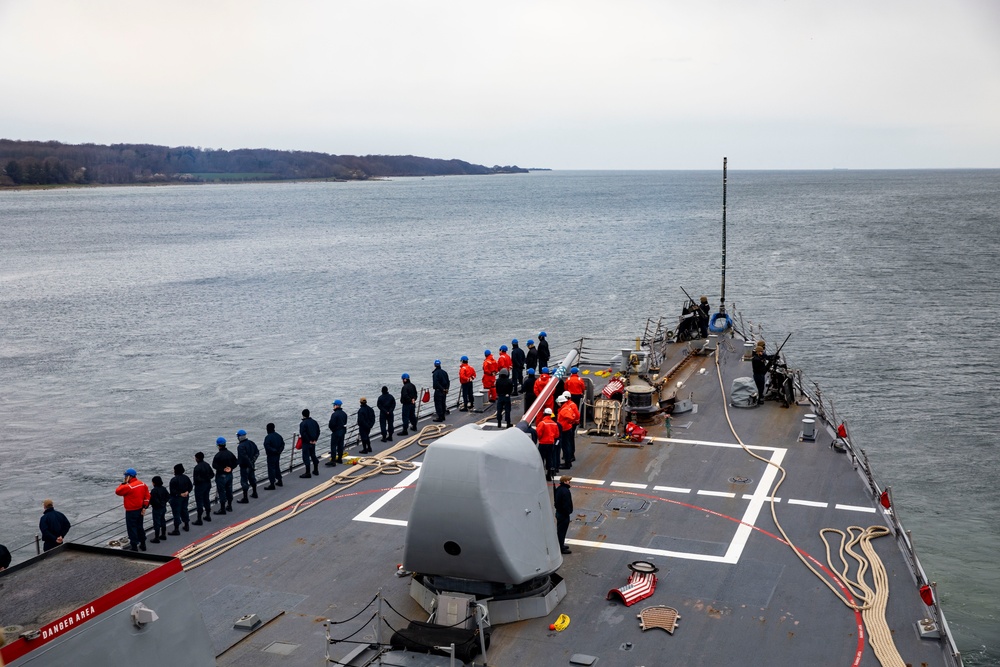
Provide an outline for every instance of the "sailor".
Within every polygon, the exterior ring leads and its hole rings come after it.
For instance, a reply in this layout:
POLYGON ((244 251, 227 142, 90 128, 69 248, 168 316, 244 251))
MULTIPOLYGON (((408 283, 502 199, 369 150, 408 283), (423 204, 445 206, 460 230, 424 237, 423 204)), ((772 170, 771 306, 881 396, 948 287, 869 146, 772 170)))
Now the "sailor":
POLYGON ((153 525, 154 535, 150 542, 155 544, 167 539, 166 534, 166 510, 169 503, 169 492, 164 485, 161 476, 155 476, 151 479, 153 487, 150 491, 150 503, 153 525))
POLYGON ((402 386, 400 392, 400 401, 402 413, 402 430, 399 435, 404 436, 408 435, 410 427, 416 432, 417 426, 416 407, 416 403, 418 396, 417 388, 411 383, 409 373, 401 373, 402 386))
POLYGON ((580 414, 576 405, 570 398, 570 394, 567 390, 556 400, 559 405, 557 420, 561 428, 560 447, 562 454, 563 462, 560 466, 561 469, 570 469, 575 458, 575 432, 580 420, 580 414))
MULTIPOLYGON (((342 408, 342 402, 339 398, 332 402, 333 410, 328 425, 331 432, 331 451, 330 460, 325 465, 331 467, 343 462, 344 449, 348 418, 347 414, 342 408)), ((374 424, 374 417, 371 423, 374 424)))
POLYGON ((501 345, 499 355, 497 358, 498 369, 505 369, 511 370, 512 366, 512 359, 508 351, 508 347, 505 345, 501 345))
POLYGON ((550 482, 558 470, 558 452, 556 445, 560 433, 558 424, 552 420, 553 412, 551 408, 545 408, 542 417, 536 424, 536 430, 539 452, 546 470, 546 480, 550 482))
POLYGON ((511 418, 511 395, 514 389, 514 385, 509 376, 509 369, 505 368, 501 368, 496 382, 497 404, 497 410, 496 415, 498 429, 502 424, 502 417, 506 419, 507 428, 512 427, 511 418))
POLYGON ((193 486, 191 479, 186 475, 184 466, 179 463, 173 466, 174 475, 168 484, 169 498, 173 520, 173 531, 167 534, 176 536, 180 534, 179 529, 182 523, 184 531, 189 531, 189 499, 193 486))
MULTIPOLYGON (((548 367, 543 367, 533 386, 533 390, 536 397, 540 396, 548 384, 551 380, 548 367)), ((554 407, 554 392, 549 394, 545 401, 545 407, 551 409, 554 407)))
POLYGON ((394 429, 394 412, 396 405, 396 399, 390 394, 387 386, 382 386, 381 390, 381 394, 377 400, 376 405, 379 411, 379 423, 381 434, 381 442, 392 441, 394 429))
POLYGON ((770 358, 765 352, 763 341, 760 341, 755 348, 751 360, 754 381, 758 391, 758 403, 764 402, 767 369, 770 358))
POLYGON ((522 384, 522 391, 524 394, 524 410, 526 413, 531 406, 535 399, 535 394, 534 387, 536 380, 535 369, 529 367, 526 372, 527 376, 522 384))
POLYGON ((204 513, 204 521, 211 522, 210 496, 212 480, 215 476, 214 470, 204 459, 204 453, 198 451, 195 455, 196 464, 192 472, 197 516, 193 524, 198 526, 203 525, 202 517, 204 513))
POLYGON ((530 369, 536 369, 538 365, 538 353, 533 340, 529 339, 527 342, 526 363, 526 367, 530 369))
POLYGON ((123 498, 126 526, 129 540, 130 550, 135 551, 139 550, 146 551, 146 538, 143 525, 143 516, 150 503, 150 493, 146 484, 137 479, 137 473, 134 469, 130 468, 124 472, 124 480, 116 489, 115 493, 123 498))
POLYGON ((572 367, 570 376, 565 381, 565 390, 569 391, 571 399, 579 410, 582 403, 583 396, 586 390, 586 384, 579 374, 579 369, 576 367, 572 367))
POLYGON ((538 357, 538 363, 539 367, 547 367, 550 357, 550 353, 545 331, 541 331, 539 334, 538 351, 537 353, 538 357))
POLYGON ((497 397, 497 393, 495 388, 496 378, 496 374, 498 370, 498 365, 490 350, 488 349, 483 352, 485 357, 482 368, 484 374, 483 381, 483 387, 488 390, 488 397, 490 402, 496 401, 497 397))
POLYGON ((698 322, 701 338, 707 338, 708 334, 708 327, 710 319, 710 307, 707 296, 700 296, 700 301, 697 312, 698 322))
POLYGON ((523 382, 523 373, 526 361, 526 356, 524 350, 519 347, 518 343, 518 339, 513 339, 511 343, 512 348, 510 354, 512 365, 512 370, 511 379, 514 385, 514 391, 512 396, 518 396, 520 388, 523 382))
POLYGON ((237 448, 237 456, 239 464, 241 480, 241 489, 244 497, 236 502, 243 504, 248 503, 247 493, 248 489, 252 489, 251 498, 258 498, 257 489, 257 481, 255 471, 256 460, 259 456, 259 449, 255 442, 247 438, 246 430, 240 429, 236 434, 239 442, 237 448))
POLYGON ((280 457, 285 446, 282 436, 275 431, 275 425, 269 422, 266 426, 266 434, 263 444, 266 456, 267 472, 269 484, 263 490, 273 490, 278 486, 283 486, 280 465, 280 457))
POLYGON ((567 475, 560 476, 560 483, 556 488, 553 495, 556 518, 557 535, 561 552, 563 554, 568 554, 572 553, 570 549, 565 546, 565 539, 573 510, 573 505, 570 484, 572 477, 567 475))
POLYGON ((309 478, 314 474, 319 475, 318 466, 319 460, 316 454, 316 446, 321 433, 319 424, 311 417, 309 409, 304 409, 301 414, 303 418, 300 423, 299 428, 299 435, 301 439, 302 448, 301 449, 303 462, 305 466, 305 473, 300 475, 300 478, 309 478), (310 464, 312 469, 310 474, 310 464))
POLYGON ((214 514, 223 515, 232 510, 233 494, 233 471, 239 464, 237 456, 226 448, 227 442, 224 437, 219 437, 216 442, 218 450, 213 459, 212 466, 215 471, 215 478, 217 494, 220 505, 220 509, 214 514))
MULTIPOLYGON (((368 405, 366 397, 360 397, 359 408, 356 416, 361 453, 372 453, 370 437, 370 433, 375 424, 376 418, 374 410, 368 405)), ((341 446, 338 462, 343 462, 343 447, 341 446)))
POLYGON ((467 411, 473 409, 474 405, 473 396, 474 379, 477 377, 475 369, 469 363, 468 357, 463 355, 460 360, 459 374, 460 386, 460 397, 461 405, 458 411, 467 411))
POLYGON ((431 421, 442 422, 445 420, 446 409, 446 396, 450 388, 450 381, 447 373, 441 366, 440 360, 435 360, 432 375, 432 386, 434 393, 435 416, 431 421))
POLYGON ((47 551, 63 543, 64 539, 71 527, 70 523, 63 513, 55 510, 53 501, 50 499, 43 500, 43 514, 40 519, 39 524, 39 529, 43 543, 43 551, 47 551))

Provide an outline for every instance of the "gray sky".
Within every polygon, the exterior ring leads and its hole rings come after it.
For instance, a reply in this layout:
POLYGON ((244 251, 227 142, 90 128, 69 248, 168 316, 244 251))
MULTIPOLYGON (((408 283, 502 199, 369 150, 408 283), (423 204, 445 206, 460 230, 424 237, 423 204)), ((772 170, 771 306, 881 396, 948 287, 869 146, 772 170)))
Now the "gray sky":
POLYGON ((1000 0, 670 0, 446 2, 280 0, 272 1, 0 0, 0 138, 81 143, 144 143, 225 148, 263 147, 347 154, 413 154, 483 163, 575 169, 717 168, 721 155, 729 155, 733 168, 883 168, 1000 167, 1000 0))

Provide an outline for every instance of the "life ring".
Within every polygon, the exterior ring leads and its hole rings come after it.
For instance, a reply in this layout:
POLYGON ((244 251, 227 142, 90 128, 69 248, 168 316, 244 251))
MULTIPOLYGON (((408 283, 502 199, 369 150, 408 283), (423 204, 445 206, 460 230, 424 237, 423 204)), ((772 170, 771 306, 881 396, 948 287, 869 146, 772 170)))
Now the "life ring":
POLYGON ((709 325, 709 330, 714 333, 722 333, 728 330, 732 325, 732 321, 729 315, 723 312, 719 312, 712 316, 709 325), (717 323, 720 319, 724 320, 723 325, 717 325, 717 323))

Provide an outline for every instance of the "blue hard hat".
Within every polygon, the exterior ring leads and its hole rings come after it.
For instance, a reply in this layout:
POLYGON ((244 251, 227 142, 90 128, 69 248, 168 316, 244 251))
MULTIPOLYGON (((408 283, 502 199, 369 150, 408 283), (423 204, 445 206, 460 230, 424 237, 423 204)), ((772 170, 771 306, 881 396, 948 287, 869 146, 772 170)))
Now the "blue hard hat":
POLYGON ((128 476, 135 477, 137 476, 137 473, 135 469, 129 468, 123 473, 128 476))
POLYGON ((517 345, 519 341, 517 340, 519 339, 512 339, 512 345, 517 345))
POLYGON ((528 368, 527 370, 527 374, 530 375, 534 375, 535 373, 535 369, 533 368, 528 368))
POLYGON ((534 345, 534 340, 530 339, 527 341, 527 345, 532 346, 530 345, 534 345))
POLYGON ((247 434, 245 430, 241 429, 236 432, 237 437, 246 436, 247 434))
POLYGON ((540 371, 544 374, 549 374, 549 372, 550 372, 548 367, 543 367, 540 371))
POLYGON ((409 379, 409 377, 410 377, 408 373, 404 373, 401 375, 401 379, 409 379))
POLYGON ((439 360, 435 360, 434 363, 435 366, 439 366, 441 365, 441 361, 439 360))
POLYGON ((469 361, 468 357, 463 355, 460 360, 462 362, 467 362, 469 361))
POLYGON ((484 352, 484 356, 489 356, 491 355, 491 351, 488 349, 487 348, 484 352))
POLYGON ((540 339, 541 338, 546 337, 546 333, 545 331, 541 331, 539 334, 540 339))
POLYGON ((339 399, 337 399, 333 401, 333 406, 340 406, 342 405, 342 401, 339 399))
POLYGON ((500 351, 502 352, 506 352, 508 349, 509 348, 505 345, 501 345, 500 347, 500 351))
POLYGON ((579 371, 578 367, 572 367, 571 372, 571 374, 578 374, 579 372, 579 371))
POLYGON ((218 445, 225 445, 227 441, 226 440, 225 438, 221 436, 217 438, 216 443, 218 445))

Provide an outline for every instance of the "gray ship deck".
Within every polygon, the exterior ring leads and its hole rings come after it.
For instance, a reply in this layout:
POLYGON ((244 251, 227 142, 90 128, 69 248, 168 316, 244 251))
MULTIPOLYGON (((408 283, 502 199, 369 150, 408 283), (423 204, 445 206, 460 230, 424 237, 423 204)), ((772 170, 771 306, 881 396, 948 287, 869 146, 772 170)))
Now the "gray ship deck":
MULTIPOLYGON (((844 605, 802 565, 781 538, 771 516, 767 492, 775 482, 777 470, 745 454, 728 427, 714 356, 698 356, 684 368, 682 396, 692 395, 696 409, 674 417, 669 438, 661 422, 650 427, 651 442, 638 447, 609 446, 609 436, 579 436, 573 474, 575 514, 566 542, 572 549, 558 572, 566 580, 568 595, 549 617, 495 627, 486 663, 496 665, 561 665, 576 653, 590 655, 609 665, 878 665, 858 614, 844 605), (610 589, 626 584, 628 562, 646 560, 660 567, 654 595, 630 607, 604 599, 610 589), (641 631, 636 613, 653 604, 677 608, 682 618, 672 636, 659 629, 641 631), (548 630, 560 612, 572 618, 566 631, 548 630)), ((407 623, 395 611, 423 621, 427 615, 408 595, 409 578, 396 576, 417 469, 370 477, 265 531, 187 573, 219 655, 218 664, 324 664, 327 648, 324 620, 347 620, 363 609, 381 589, 387 604, 380 640, 407 623), (252 633, 231 629, 235 618, 255 612, 264 623, 252 633)), ((851 456, 832 449, 830 425, 819 424, 816 442, 799 441, 803 416, 814 406, 766 403, 756 409, 729 409, 736 432, 757 453, 784 466, 789 475, 777 493, 776 509, 780 522, 801 550, 825 564, 824 548, 817 534, 820 527, 891 525, 851 456)), ((955 665, 945 640, 920 639, 914 623, 930 613, 919 597, 917 582, 895 537, 889 536, 873 541, 890 577, 887 620, 906 665, 955 665)), ((284 486, 198 529, 149 548, 157 553, 173 553, 185 538, 203 538, 205 533, 276 507, 346 469, 320 466, 320 480, 286 474, 284 486)), ((372 606, 352 621, 331 627, 331 635, 365 643, 376 641, 372 606)), ((742 340, 719 346, 725 392, 735 377, 750 375, 750 364, 742 360, 742 340)), ((672 344, 661 367, 670 368, 686 353, 686 345, 672 344)), ((452 412, 445 425, 457 425, 493 415, 452 412)), ((338 661, 358 645, 343 641, 329 646, 329 656, 338 661)), ((413 441, 394 456, 420 461, 421 446, 413 441)))

